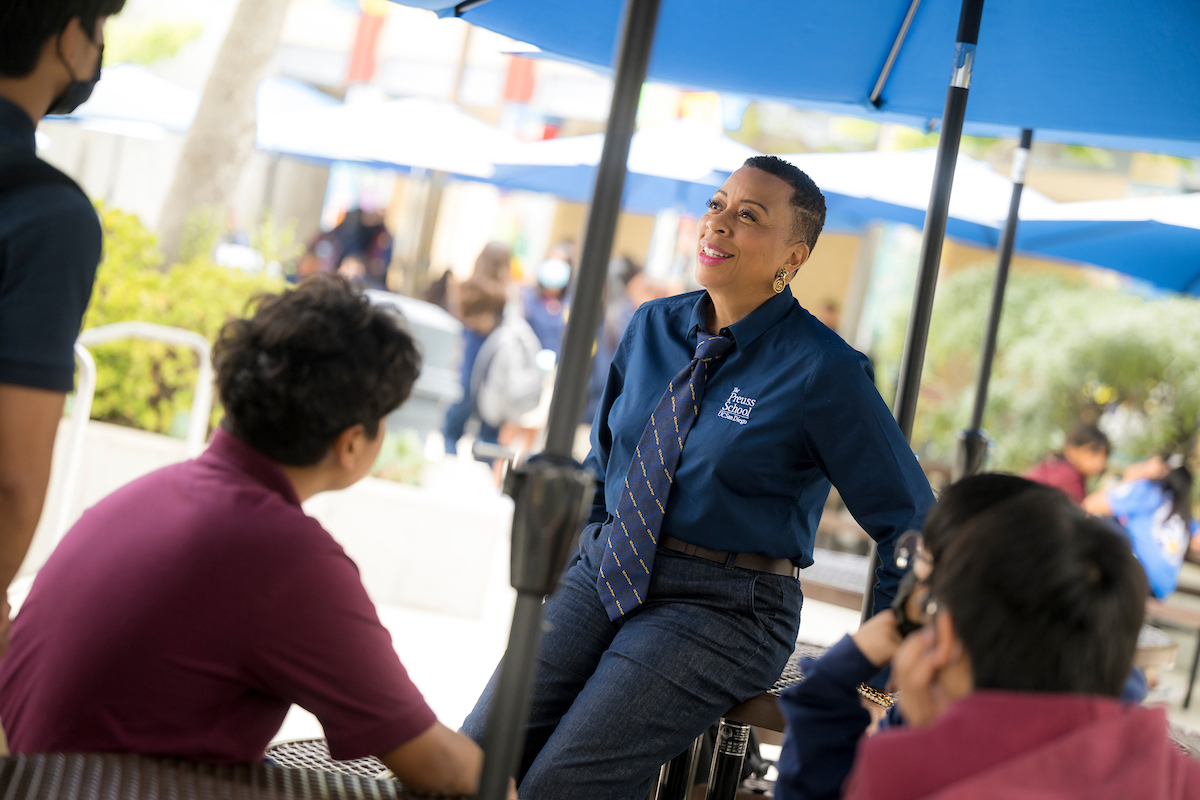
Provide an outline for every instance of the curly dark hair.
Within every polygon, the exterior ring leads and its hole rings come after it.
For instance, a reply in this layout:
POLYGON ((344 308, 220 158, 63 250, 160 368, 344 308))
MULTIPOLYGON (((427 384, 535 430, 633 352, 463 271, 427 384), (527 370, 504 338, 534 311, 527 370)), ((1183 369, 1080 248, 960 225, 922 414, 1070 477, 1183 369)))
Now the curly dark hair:
POLYGON ((408 398, 421 367, 421 357, 399 314, 388 306, 372 304, 367 296, 338 275, 324 274, 311 277, 292 290, 256 297, 253 317, 229 321, 222 329, 212 352, 219 395, 225 410, 224 429, 273 461, 290 466, 310 466, 321 460, 341 433, 360 423, 372 439, 379 434, 379 421, 408 398))
POLYGON ((84 31, 91 35, 99 17, 115 15, 122 10, 126 0, 4 0, 0 5, 0 75, 19 78, 29 75, 35 67, 46 41, 62 31, 74 17, 79 17, 84 31))
POLYGON ((743 165, 765 172, 783 180, 794 189, 790 201, 793 211, 792 235, 798 240, 806 243, 811 253, 824 226, 826 215, 826 206, 825 197, 815 183, 807 174, 791 163, 772 155, 761 155, 748 158, 743 165))

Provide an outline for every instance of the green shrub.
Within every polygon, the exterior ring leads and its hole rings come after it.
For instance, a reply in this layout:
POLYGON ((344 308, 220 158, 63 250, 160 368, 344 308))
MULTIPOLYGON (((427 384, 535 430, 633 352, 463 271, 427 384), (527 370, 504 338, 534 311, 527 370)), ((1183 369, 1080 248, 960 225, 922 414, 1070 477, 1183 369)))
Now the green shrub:
POLYGON ((425 465, 425 459, 421 439, 415 431, 404 430, 397 432, 387 431, 379 456, 371 471, 373 476, 398 482, 416 485, 420 483, 421 472, 425 465))
MULTIPOLYGON (((1063 272, 1013 272, 1008 287, 984 425, 996 442, 988 467, 1020 472, 1062 444, 1066 432, 1078 422, 1101 420, 1113 439, 1115 466, 1165 449, 1193 447, 1200 415, 1200 303, 1192 298, 1147 299, 1118 289, 1095 286, 1063 272)), ((929 460, 952 462, 959 431, 968 425, 994 274, 994 263, 954 273, 941 282, 936 299, 913 438, 914 444, 929 460)), ((877 354, 878 384, 888 399, 894 388, 907 319, 905 313, 894 319, 877 354)))
MULTIPOLYGON (((166 269, 154 235, 134 216, 117 210, 99 208, 104 230, 104 257, 98 269, 94 292, 84 323, 84 329, 121 321, 143 321, 196 331, 212 341, 225 321, 244 313, 250 300, 259 293, 281 290, 283 281, 218 266, 201 255, 166 269)), ((182 437, 186 429, 196 377, 197 359, 192 350, 152 342, 124 340, 93 348, 97 369, 97 388, 91 418, 182 437)), ((219 410, 214 407, 213 422, 219 419, 219 410)))
POLYGON ((190 21, 177 22, 157 21, 141 24, 126 23, 118 16, 106 23, 105 38, 105 66, 125 62, 144 65, 149 65, 174 56, 187 44, 198 38, 203 31, 203 25, 190 21))

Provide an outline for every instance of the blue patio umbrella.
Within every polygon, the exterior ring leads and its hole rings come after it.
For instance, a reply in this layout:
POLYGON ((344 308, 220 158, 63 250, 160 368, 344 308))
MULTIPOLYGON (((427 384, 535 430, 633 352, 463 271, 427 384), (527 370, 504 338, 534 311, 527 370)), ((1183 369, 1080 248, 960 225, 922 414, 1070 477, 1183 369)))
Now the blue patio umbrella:
MULTIPOLYGON (((1143 8, 1121 0, 1017 0, 985 5, 982 16, 982 54, 974 69, 967 120, 983 135, 1017 136, 1022 127, 1038 129, 1040 138, 1132 150, 1146 149, 1184 155, 1200 154, 1200 6, 1190 0, 1165 0, 1143 8)), ((718 0, 661 0, 658 30, 648 68, 649 78, 679 85, 802 101, 834 111, 857 114, 884 112, 899 120, 921 123, 940 118, 948 69, 947 42, 953 43, 961 5, 959 0, 855 0, 837 3, 814 0, 748 0, 734 5, 718 0), (899 40, 894 60, 888 57, 899 40)), ((447 0, 404 0, 404 4, 464 17, 467 21, 585 64, 610 68, 623 0, 490 0, 454 3, 447 0)))
POLYGON ((1023 215, 1017 249, 1082 263, 1104 266, 1175 292, 1200 295, 1200 193, 1181 195, 1065 203, 1023 215))
MULTIPOLYGON (((826 197, 826 230, 858 232, 875 221, 901 222, 918 227, 923 225, 936 164, 936 152, 932 147, 905 151, 787 154, 779 156, 804 170, 817 183, 826 197)), ((951 199, 946 234, 962 241, 992 247, 998 244, 1012 186, 1012 181, 984 162, 959 154, 955 173, 955 191, 951 199)), ((1052 209, 1060 205, 1037 192, 1029 191, 1023 198, 1022 210, 1026 213, 1052 209)))
MULTIPOLYGON (((1084 202, 1057 203, 1029 188, 1020 195, 1021 229, 1013 244, 1017 252, 1114 270, 1173 292, 1200 294, 1200 193, 1084 202)), ((897 152, 813 153, 780 156, 805 170, 826 193, 826 229, 857 232, 873 221, 894 221, 921 227, 934 170, 934 153, 931 148, 897 152)), ((961 241, 995 247, 1000 244, 1014 183, 986 163, 959 154, 946 234, 961 241)))
MULTIPOLYGON (((1147 9, 1116 0, 1013 0, 987 5, 977 0, 858 0, 838 4, 813 0, 750 0, 732 5, 722 0, 467 0, 405 0, 586 62, 614 66, 615 79, 604 154, 598 169, 573 310, 551 410, 546 452, 551 461, 569 454, 580 407, 607 259, 611 248, 640 85, 648 74, 659 80, 756 95, 799 99, 941 120, 937 167, 927 213, 916 288, 901 368, 894 415, 906 435, 911 433, 958 149, 971 96, 970 121, 1021 130, 1050 130, 1200 142, 1200 6, 1193 0, 1164 0, 1147 9), (984 43, 976 70, 981 29, 984 43)), ((553 570, 531 570, 514 556, 514 586, 519 590, 510 649, 500 674, 479 797, 501 798, 521 745, 541 615, 539 595, 553 588, 553 570), (548 578, 528 580, 533 571, 548 578)), ((566 494, 569 470, 536 469, 527 474, 541 495, 518 490, 514 543, 531 563, 549 558, 555 547, 536 547, 532 542, 569 537, 570 524, 535 525, 554 504, 540 498, 566 494)), ((1006 225, 1002 251, 1010 248, 1015 225, 1006 225)), ((871 592, 865 593, 864 616, 870 613, 871 592)))
MULTIPOLYGON (((634 134, 630 147, 622 206, 627 212, 651 213, 670 208, 700 212, 713 193, 747 158, 761 153, 726 136, 720 129, 692 120, 680 119, 661 125, 646 127, 634 134)), ((504 187, 551 193, 565 199, 586 202, 590 197, 604 143, 604 134, 590 134, 515 145, 493 157, 497 170, 487 181, 504 187)))
MULTIPOLYGON (((732 6, 718 0, 661 0, 658 29, 646 74, 655 80, 764 97, 789 98, 861 115, 876 113, 917 122, 947 118, 943 102, 951 42, 959 42, 956 60, 963 116, 947 130, 955 146, 963 121, 993 135, 1016 135, 1020 129, 1036 129, 1040 137, 1186 155, 1200 153, 1200 7, 1194 0, 1165 0, 1146 11, 1117 0, 1064 0, 1052 3, 1023 0, 988 5, 972 0, 970 18, 960 18, 960 0, 858 0, 836 4, 811 0, 751 0, 732 6), (984 57, 975 66, 975 42, 979 28, 985 31, 984 57), (965 89, 971 86, 971 104, 966 110, 965 89)), ((607 68, 614 64, 613 45, 625 3, 621 0, 466 0, 404 0, 406 4, 455 16, 570 59, 607 68)), ((897 417, 906 433, 910 430, 937 261, 940 222, 934 218, 921 286, 927 296, 914 306, 914 323, 897 403, 897 417)))
POLYGON ((420 98, 408 98, 375 102, 337 103, 315 107, 292 107, 284 103, 263 103, 260 91, 260 109, 257 121, 256 147, 262 150, 316 163, 327 164, 340 161, 381 168, 401 169, 422 168, 473 178, 489 178, 494 170, 490 156, 508 144, 508 137, 496 128, 473 117, 452 104, 420 98))

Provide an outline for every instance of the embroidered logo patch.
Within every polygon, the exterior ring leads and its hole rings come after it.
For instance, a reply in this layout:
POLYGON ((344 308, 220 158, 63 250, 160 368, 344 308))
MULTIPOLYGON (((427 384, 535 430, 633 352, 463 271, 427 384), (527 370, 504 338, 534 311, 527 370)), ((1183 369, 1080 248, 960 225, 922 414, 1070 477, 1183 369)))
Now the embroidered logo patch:
POLYGON ((740 425, 745 425, 757 400, 740 395, 739 387, 735 387, 723 406, 718 413, 719 417, 735 422, 740 425))

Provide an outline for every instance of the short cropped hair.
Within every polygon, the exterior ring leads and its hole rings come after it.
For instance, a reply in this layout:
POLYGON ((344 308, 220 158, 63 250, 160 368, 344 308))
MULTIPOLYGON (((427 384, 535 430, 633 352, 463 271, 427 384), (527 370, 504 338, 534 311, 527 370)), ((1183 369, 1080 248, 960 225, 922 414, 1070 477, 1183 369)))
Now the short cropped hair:
POLYGON ((126 0, 4 0, 0 5, 0 75, 17 78, 27 76, 34 70, 43 47, 47 40, 61 32, 73 18, 79 17, 84 31, 90 35, 99 17, 114 15, 122 10, 126 0))
POLYGON ((1131 667, 1143 615, 1148 582, 1127 541, 1108 523, 1082 513, 1057 491, 1028 491, 975 516, 964 527, 933 572, 933 592, 940 607, 947 610, 971 660, 976 688, 1034 692, 1065 692, 1118 697, 1131 667))
POLYGON ((956 481, 944 490, 929 511, 922 529, 922 539, 936 566, 965 524, 977 515, 1000 503, 1029 491, 1056 491, 1046 486, 1012 474, 995 472, 976 474, 956 481))
POLYGON ((823 228, 826 215, 826 206, 824 196, 815 183, 808 175, 791 163, 772 155, 761 155, 748 158, 742 166, 751 167, 782 179, 792 187, 793 193, 790 202, 793 212, 792 236, 807 244, 811 253, 823 228))
POLYGON ((225 413, 223 428, 275 462, 292 466, 310 466, 320 461, 342 432, 360 423, 372 439, 378 435, 380 419, 407 400, 420 370, 420 356, 414 340, 404 328, 401 316, 389 306, 372 304, 368 297, 339 275, 321 274, 277 295, 260 295, 252 317, 230 321, 222 329, 212 352, 219 394, 225 413))
POLYGON ((1107 436, 1094 424, 1079 424, 1071 431, 1066 440, 1066 445, 1077 447, 1084 447, 1098 451, 1102 450, 1107 453, 1111 452, 1111 444, 1107 436))

